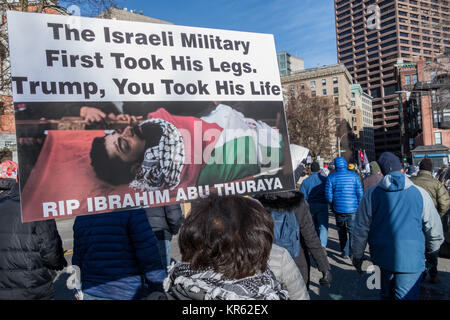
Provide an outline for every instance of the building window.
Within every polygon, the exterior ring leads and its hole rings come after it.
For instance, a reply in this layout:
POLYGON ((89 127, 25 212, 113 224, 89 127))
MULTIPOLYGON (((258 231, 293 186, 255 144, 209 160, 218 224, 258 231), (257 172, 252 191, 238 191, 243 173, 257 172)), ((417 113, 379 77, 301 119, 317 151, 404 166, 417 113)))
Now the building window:
POLYGON ((316 82, 315 81, 311 81, 310 83, 310 87, 313 88, 317 87, 316 86, 316 82))
POLYGON ((338 77, 334 77, 333 80, 333 84, 337 84, 338 82, 338 77))
POLYGON ((311 94, 314 98, 316 95, 316 91, 312 91, 311 94))
POLYGON ((326 79, 322 79, 322 85, 326 85, 326 79))
POLYGON ((334 103, 335 105, 339 105, 339 98, 338 97, 334 97, 334 103))
POLYGON ((430 75, 431 79, 432 82, 435 78, 436 76, 436 71, 431 71, 430 75))
POLYGON ((301 88, 301 89, 305 89, 305 84, 303 83, 300 84, 301 88))
POLYGON ((442 133, 440 132, 434 132, 435 142, 436 145, 441 144, 442 144, 442 133))
POLYGON ((323 95, 326 96, 327 94, 327 90, 325 89, 323 89, 323 95))
POLYGON ((412 75, 412 84, 415 85, 418 81, 417 74, 413 74, 415 75, 412 75))
POLYGON ((290 86, 290 90, 293 91, 295 87, 292 83, 290 86))
POLYGON ((340 93, 339 92, 338 87, 334 87, 333 89, 333 93, 336 94, 340 93))
POLYGON ((405 85, 410 85, 411 84, 411 80, 409 75, 406 75, 405 78, 405 85))

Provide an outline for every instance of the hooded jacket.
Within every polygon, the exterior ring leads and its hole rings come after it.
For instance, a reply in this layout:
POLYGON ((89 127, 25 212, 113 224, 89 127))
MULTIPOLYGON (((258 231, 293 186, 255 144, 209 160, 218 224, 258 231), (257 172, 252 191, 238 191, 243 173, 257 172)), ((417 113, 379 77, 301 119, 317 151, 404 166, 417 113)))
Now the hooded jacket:
POLYGON ((271 211, 281 212, 294 210, 297 218, 300 230, 300 251, 299 256, 294 259, 300 271, 307 286, 309 286, 309 274, 310 268, 309 253, 310 251, 318 266, 319 271, 324 272, 329 271, 330 267, 325 249, 323 248, 316 232, 308 204, 305 200, 303 194, 299 192, 284 192, 267 195, 256 196, 256 199, 259 200, 266 210, 271 211))
POLYGON ((306 179, 302 183, 300 188, 300 192, 302 193, 309 204, 314 203, 321 203, 328 204, 327 200, 325 196, 325 186, 328 178, 318 172, 314 172, 306 179))
POLYGON ((420 170, 418 175, 410 178, 412 182, 416 185, 421 187, 426 190, 429 194, 431 198, 441 217, 446 214, 450 207, 450 197, 446 189, 443 184, 433 177, 431 172, 426 170, 420 170))
POLYGON ((347 169, 347 162, 344 157, 339 157, 335 159, 336 171, 328 177, 325 189, 325 194, 328 201, 333 206, 333 210, 337 213, 354 213, 357 211, 359 203, 364 193, 360 178, 356 173, 347 169))
POLYGON ((0 198, 0 300, 10 299, 15 300, 33 300, 52 299, 54 295, 53 280, 53 273, 49 270, 62 270, 67 264, 65 259, 61 240, 56 227, 56 222, 52 220, 22 223, 20 205, 19 186, 16 182, 11 190, 3 193, 0 198))
POLYGON ((352 255, 359 260, 363 255, 367 242, 369 243, 371 259, 375 265, 390 272, 409 273, 415 273, 422 272, 425 268, 425 252, 429 253, 437 251, 444 240, 441 220, 428 193, 422 188, 414 185, 402 172, 391 172, 376 186, 371 188, 364 196, 359 207, 352 238, 352 255))
POLYGON ((96 297, 115 300, 125 300, 140 299, 155 291, 163 292, 162 283, 166 276, 166 272, 163 266, 156 238, 150 227, 144 209, 139 209, 76 217, 73 228, 74 232, 74 243, 72 263, 80 268, 82 288, 83 292, 96 297))

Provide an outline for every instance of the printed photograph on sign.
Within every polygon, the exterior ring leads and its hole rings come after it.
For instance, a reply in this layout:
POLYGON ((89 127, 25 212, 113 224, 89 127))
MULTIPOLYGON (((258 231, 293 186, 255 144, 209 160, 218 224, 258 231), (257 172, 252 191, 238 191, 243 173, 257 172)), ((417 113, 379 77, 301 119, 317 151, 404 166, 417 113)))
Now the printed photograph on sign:
POLYGON ((282 102, 197 102, 153 102, 72 103, 28 103, 16 104, 16 118, 19 160, 21 164, 20 179, 23 202, 22 206, 24 221, 62 217, 72 215, 98 213, 125 208, 155 206, 178 202, 192 201, 214 192, 220 195, 239 194, 243 195, 293 189, 292 171, 287 139, 283 106, 282 102))
POLYGON ((116 211, 131 208, 155 206, 194 201, 214 192, 220 195, 249 195, 295 189, 282 91, 273 35, 214 29, 79 17, 76 22, 65 16, 11 12, 7 13, 11 64, 11 82, 14 103, 22 213, 23 222, 116 211), (33 34, 21 32, 25 27, 34 30, 33 34))

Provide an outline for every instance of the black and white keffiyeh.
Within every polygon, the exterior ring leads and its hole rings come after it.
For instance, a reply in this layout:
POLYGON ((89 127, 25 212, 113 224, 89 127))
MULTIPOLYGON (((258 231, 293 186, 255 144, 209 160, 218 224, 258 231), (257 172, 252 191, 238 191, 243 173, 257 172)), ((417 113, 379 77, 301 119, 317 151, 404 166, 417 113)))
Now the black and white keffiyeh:
POLYGON ((200 297, 206 300, 289 300, 288 292, 282 289, 281 285, 275 278, 275 277, 268 267, 265 272, 241 279, 229 279, 221 274, 215 272, 211 269, 197 270, 192 270, 189 263, 179 262, 169 267, 169 275, 164 281, 164 290, 172 295, 175 290, 188 298, 196 297, 200 297))
POLYGON ((140 171, 136 176, 135 180, 130 183, 130 187, 143 191, 150 191, 162 188, 173 190, 180 182, 181 173, 183 169, 185 161, 185 149, 182 135, 174 125, 162 119, 149 119, 140 125, 150 122, 155 123, 160 125, 162 130, 162 135, 159 144, 146 150, 144 156, 140 171))

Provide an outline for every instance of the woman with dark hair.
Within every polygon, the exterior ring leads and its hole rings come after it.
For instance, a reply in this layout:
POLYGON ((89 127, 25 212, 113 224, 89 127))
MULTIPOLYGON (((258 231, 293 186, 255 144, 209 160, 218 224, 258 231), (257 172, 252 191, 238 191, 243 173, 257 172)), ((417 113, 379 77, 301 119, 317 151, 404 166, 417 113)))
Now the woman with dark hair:
POLYGON ((189 300, 288 300, 288 294, 282 287, 268 267, 268 262, 273 240, 273 220, 260 204, 251 199, 240 196, 234 196, 220 197, 213 195, 208 198, 193 204, 191 211, 180 230, 178 242, 183 260, 172 266, 164 283, 164 288, 170 298, 174 299, 189 300))

